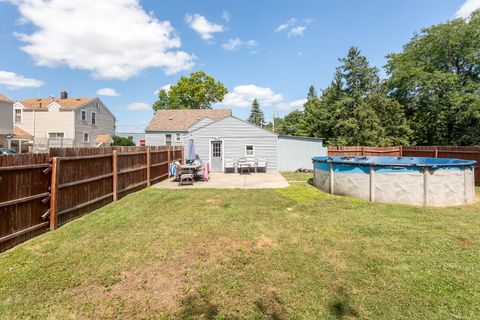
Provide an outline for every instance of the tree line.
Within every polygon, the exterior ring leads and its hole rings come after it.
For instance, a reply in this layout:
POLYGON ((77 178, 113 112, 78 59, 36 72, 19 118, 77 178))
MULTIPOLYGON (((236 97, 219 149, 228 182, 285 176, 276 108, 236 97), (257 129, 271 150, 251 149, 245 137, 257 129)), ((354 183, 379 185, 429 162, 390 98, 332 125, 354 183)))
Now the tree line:
MULTIPOLYGON (((255 124, 285 135, 294 135, 324 138, 329 145, 363 145, 367 146, 414 145, 480 145, 480 11, 476 11, 467 19, 456 19, 421 30, 404 46, 402 52, 387 55, 387 63, 384 67, 387 77, 381 80, 379 68, 373 67, 357 47, 350 48, 346 56, 340 59, 330 85, 319 93, 313 86, 309 88, 303 110, 292 111, 283 118, 275 117, 273 122, 266 124, 263 113, 257 100, 253 101, 248 121, 255 124)), ((181 78, 179 82, 168 91, 160 91, 158 100, 154 105, 154 109, 167 108, 210 108, 213 103, 220 102, 228 91, 223 85, 201 71, 199 75, 181 78)))

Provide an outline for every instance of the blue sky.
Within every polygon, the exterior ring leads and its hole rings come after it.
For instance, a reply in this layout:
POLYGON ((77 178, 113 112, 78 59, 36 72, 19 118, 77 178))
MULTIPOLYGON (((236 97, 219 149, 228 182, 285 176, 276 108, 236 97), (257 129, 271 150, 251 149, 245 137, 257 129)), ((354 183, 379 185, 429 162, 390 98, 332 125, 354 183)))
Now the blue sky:
POLYGON ((273 107, 281 116, 301 106, 310 84, 319 89, 325 88, 330 82, 339 58, 345 55, 350 46, 358 46, 374 66, 381 67, 386 63, 385 54, 398 52, 414 33, 422 28, 461 16, 465 17, 474 9, 480 7, 480 0, 413 0, 391 1, 379 0, 283 1, 235 0, 213 1, 174 0, 170 1, 106 0, 0 0, 0 91, 15 100, 35 97, 58 96, 61 90, 67 90, 71 97, 99 96, 116 115, 118 131, 142 131, 153 114, 149 106, 156 100, 154 92, 160 88, 176 82, 180 76, 202 69, 225 84, 229 91, 223 104, 214 107, 232 107, 236 116, 247 118, 252 98, 258 97, 267 119, 272 117, 273 107))

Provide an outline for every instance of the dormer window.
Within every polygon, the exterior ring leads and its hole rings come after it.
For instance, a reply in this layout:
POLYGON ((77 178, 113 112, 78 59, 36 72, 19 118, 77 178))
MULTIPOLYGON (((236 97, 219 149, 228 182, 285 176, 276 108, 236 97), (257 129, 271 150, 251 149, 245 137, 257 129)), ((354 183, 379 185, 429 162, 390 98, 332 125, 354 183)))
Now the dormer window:
POLYGON ((81 112, 81 119, 82 121, 86 121, 87 119, 87 111, 83 110, 81 112))
POLYGON ((20 109, 15 109, 14 112, 15 112, 14 115, 14 122, 16 123, 20 123, 22 120, 22 110, 20 109))

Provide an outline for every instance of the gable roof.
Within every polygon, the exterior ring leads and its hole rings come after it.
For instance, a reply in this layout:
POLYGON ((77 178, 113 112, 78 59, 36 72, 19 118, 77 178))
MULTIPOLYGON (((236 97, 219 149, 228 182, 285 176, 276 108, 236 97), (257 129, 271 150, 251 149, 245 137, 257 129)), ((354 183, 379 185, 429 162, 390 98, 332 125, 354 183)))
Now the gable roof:
POLYGON ((232 115, 229 116, 224 118, 223 118, 218 121, 213 122, 206 125, 202 127, 196 129, 190 132, 190 133, 194 133, 214 125, 228 118, 231 118, 244 123, 248 125, 256 128, 266 132, 270 134, 278 137, 279 135, 267 129, 237 117, 232 115))
POLYGON ((24 100, 20 101, 20 103, 27 108, 38 109, 43 108, 47 108, 48 105, 54 102, 61 106, 62 109, 66 109, 71 110, 75 109, 87 103, 96 99, 97 98, 69 98, 63 99, 41 98, 33 98, 24 100))
POLYGON ((7 102, 13 102, 10 98, 6 96, 1 93, 0 94, 0 101, 7 102))
POLYGON ((188 109, 168 109, 164 110, 158 110, 144 131, 148 131, 185 132, 189 130, 187 129, 200 120, 208 117, 215 122, 232 115, 232 110, 228 109, 194 109, 196 110, 188 109))

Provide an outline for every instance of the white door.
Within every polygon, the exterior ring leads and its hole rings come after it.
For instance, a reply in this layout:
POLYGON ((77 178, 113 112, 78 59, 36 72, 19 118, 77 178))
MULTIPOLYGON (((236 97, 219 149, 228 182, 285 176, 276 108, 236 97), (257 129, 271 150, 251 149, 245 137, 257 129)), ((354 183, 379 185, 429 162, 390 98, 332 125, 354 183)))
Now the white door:
POLYGON ((222 147, 222 141, 212 141, 211 144, 211 170, 215 172, 220 172, 224 169, 222 164, 223 160, 222 147))

